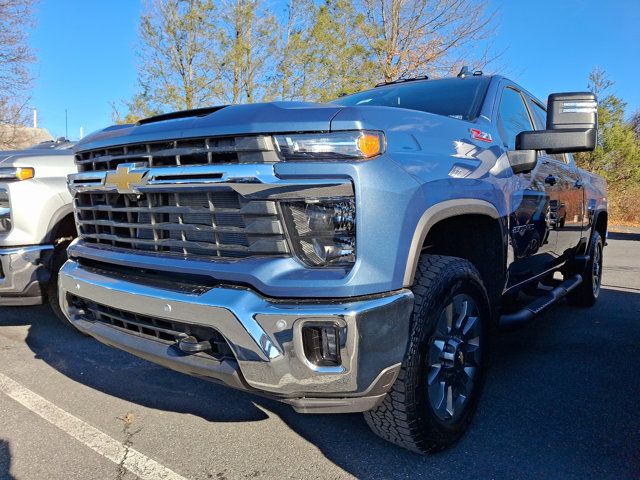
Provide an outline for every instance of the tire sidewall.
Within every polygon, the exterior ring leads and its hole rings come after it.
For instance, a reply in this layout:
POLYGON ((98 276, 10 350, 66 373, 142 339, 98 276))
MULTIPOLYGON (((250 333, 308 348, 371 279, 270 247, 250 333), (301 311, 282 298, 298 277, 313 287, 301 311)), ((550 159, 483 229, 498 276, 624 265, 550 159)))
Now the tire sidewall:
POLYGON ((461 269, 456 269, 457 275, 446 275, 436 282, 432 291, 428 293, 429 301, 425 302, 420 310, 414 313, 414 328, 420 328, 419 339, 417 354, 407 360, 411 362, 410 371, 413 377, 412 382, 416 386, 415 399, 417 406, 418 422, 424 423, 431 429, 435 426, 452 434, 462 434, 466 429, 472 418, 481 394, 487 364, 489 345, 491 320, 488 296, 477 273, 461 269), (466 294, 473 298, 478 308, 482 327, 480 357, 480 365, 477 371, 471 396, 462 414, 455 422, 445 422, 438 418, 433 411, 428 396, 427 385, 428 363, 427 358, 430 343, 434 336, 435 331, 441 312, 452 300, 454 296, 459 294, 466 294))
POLYGON ((589 253, 590 257, 585 274, 588 277, 585 279, 589 289, 587 293, 590 293, 590 299, 594 303, 598 299, 602 286, 602 278, 603 270, 602 272, 604 250, 602 238, 598 231, 594 231, 591 239, 589 253), (598 292, 594 294, 593 287, 593 270, 595 259, 595 253, 598 246, 600 249, 600 275, 598 292))
POLYGON ((59 303, 58 276, 60 270, 68 258, 66 249, 69 243, 68 241, 67 243, 57 246, 56 245, 51 263, 51 276, 47 291, 47 298, 51 309, 58 319, 65 324, 75 329, 66 317, 60 308, 59 303))

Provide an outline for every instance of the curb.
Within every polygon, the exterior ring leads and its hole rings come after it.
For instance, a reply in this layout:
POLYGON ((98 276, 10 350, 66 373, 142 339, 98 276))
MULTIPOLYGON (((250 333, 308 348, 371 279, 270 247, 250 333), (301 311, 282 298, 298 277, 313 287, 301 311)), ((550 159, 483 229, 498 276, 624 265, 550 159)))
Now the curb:
POLYGON ((614 233, 640 234, 640 227, 622 226, 609 226, 607 231, 614 233))

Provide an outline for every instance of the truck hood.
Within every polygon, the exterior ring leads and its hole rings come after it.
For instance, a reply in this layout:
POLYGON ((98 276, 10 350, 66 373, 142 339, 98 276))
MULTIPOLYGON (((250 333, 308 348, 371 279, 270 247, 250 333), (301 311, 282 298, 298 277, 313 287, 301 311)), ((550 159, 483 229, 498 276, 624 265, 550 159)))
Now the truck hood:
POLYGON ((24 159, 36 160, 40 157, 63 156, 73 156, 73 150, 58 150, 36 149, 26 149, 24 150, 12 150, 0 151, 0 167, 24 166, 24 159))
POLYGON ((76 146, 76 150, 87 150, 125 144, 159 141, 170 139, 268 133, 329 131, 333 117, 344 107, 336 105, 301 102, 272 102, 229 106, 221 107, 212 113, 181 118, 155 121, 147 120, 142 124, 113 126, 89 135, 76 146))
POLYGON ((421 137, 421 141, 433 152, 450 152, 452 140, 469 141, 469 129, 479 124, 430 113, 402 108, 375 106, 343 106, 336 104, 323 104, 303 102, 273 102, 265 103, 225 106, 158 116, 146 119, 135 125, 116 125, 94 133, 76 145, 76 151, 82 151, 112 147, 128 144, 166 141, 187 138, 304 132, 321 132, 364 129, 384 131, 390 143, 405 151, 416 148, 416 138, 421 137))

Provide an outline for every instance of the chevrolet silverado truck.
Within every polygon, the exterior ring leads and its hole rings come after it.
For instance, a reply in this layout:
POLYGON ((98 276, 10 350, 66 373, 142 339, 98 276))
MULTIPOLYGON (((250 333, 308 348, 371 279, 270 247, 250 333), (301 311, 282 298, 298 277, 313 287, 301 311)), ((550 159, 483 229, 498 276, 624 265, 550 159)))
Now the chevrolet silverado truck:
POLYGON ((596 97, 589 93, 552 94, 545 105, 510 79, 465 71, 455 78, 406 80, 383 85, 324 104, 288 102, 222 106, 166 114, 99 131, 77 144, 76 160, 80 172, 69 177, 80 238, 73 242, 59 278, 61 308, 74 326, 102 342, 178 371, 279 400, 304 413, 364 412, 367 423, 379 436, 418 453, 443 449, 461 436, 470 422, 481 392, 491 339, 496 325, 523 323, 565 296, 576 305, 591 306, 599 295, 607 217, 606 187, 602 179, 577 168, 570 152, 593 150, 596 144, 596 97))
POLYGON ((76 234, 71 195, 67 187, 67 176, 77 170, 72 149, 75 143, 60 139, 56 141, 44 142, 24 150, 0 151, 0 306, 22 306, 39 304, 49 301, 54 311, 64 320, 59 308, 57 281, 58 271, 66 259, 66 248, 76 234))

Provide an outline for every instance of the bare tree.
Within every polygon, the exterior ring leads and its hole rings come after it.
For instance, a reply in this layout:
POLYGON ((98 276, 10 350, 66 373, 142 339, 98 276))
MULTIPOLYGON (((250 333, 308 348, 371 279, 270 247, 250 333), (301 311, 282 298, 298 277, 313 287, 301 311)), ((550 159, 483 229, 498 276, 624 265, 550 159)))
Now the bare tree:
POLYGON ((31 86, 31 79, 28 68, 34 59, 27 42, 27 32, 33 21, 32 10, 34 0, 0 0, 0 149, 12 148, 23 141, 24 130, 20 128, 28 123, 27 115, 28 91, 31 86))
POLYGON ((488 56, 489 46, 481 47, 491 36, 495 17, 484 0, 355 0, 364 14, 359 25, 385 81, 422 74, 431 75, 447 74, 464 63, 475 68, 481 68, 490 60, 488 56))
POLYGON ((631 118, 630 123, 631 127, 640 141, 640 110, 634 113, 631 118))
POLYGON ((114 111, 118 121, 131 121, 143 116, 173 109, 191 108, 219 102, 241 103, 275 99, 324 101, 371 86, 381 79, 390 80, 405 76, 444 74, 463 64, 481 68, 487 61, 487 46, 494 24, 494 16, 488 11, 484 0, 150 0, 141 21, 140 33, 142 46, 140 53, 139 91, 127 105, 130 111, 123 119, 114 111), (273 14, 272 9, 285 5, 283 14, 273 14))

